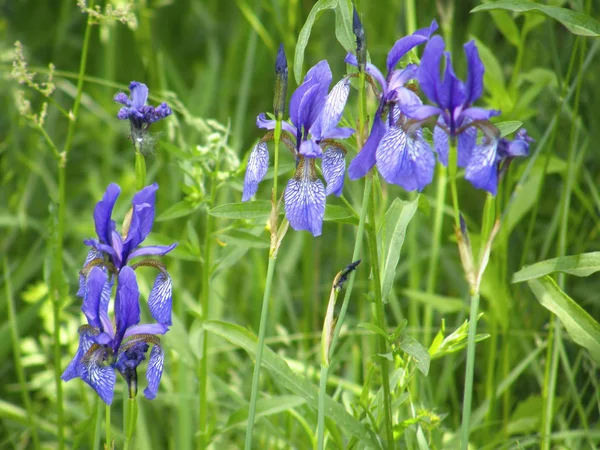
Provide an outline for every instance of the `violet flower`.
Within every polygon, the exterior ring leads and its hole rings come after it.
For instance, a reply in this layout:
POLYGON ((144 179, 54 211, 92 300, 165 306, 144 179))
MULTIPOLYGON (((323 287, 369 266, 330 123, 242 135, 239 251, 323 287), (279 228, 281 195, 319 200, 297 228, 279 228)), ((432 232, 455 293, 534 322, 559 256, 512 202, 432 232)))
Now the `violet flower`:
POLYGON ((167 324, 140 324, 139 292, 134 271, 129 267, 125 267, 119 272, 115 304, 115 327, 108 316, 108 301, 103 295, 109 282, 107 274, 100 267, 93 267, 89 274, 87 284, 87 294, 83 302, 82 310, 89 324, 79 328, 80 339, 79 347, 74 358, 67 367, 61 377, 65 381, 78 377, 91 386, 105 403, 110 405, 113 399, 116 380, 115 369, 123 376, 128 385, 130 399, 137 395, 137 367, 145 359, 150 346, 152 346, 146 373, 148 385, 143 394, 149 399, 154 399, 157 393, 163 370, 164 354, 157 335, 164 334, 169 330, 167 324))
POLYGON ((480 128, 489 139, 494 139, 494 133, 488 134, 493 127, 480 126, 481 123, 487 123, 491 117, 501 112, 471 106, 482 95, 484 67, 473 40, 464 45, 468 68, 467 80, 464 82, 457 78, 454 72, 449 52, 444 52, 445 45, 441 36, 434 36, 426 45, 417 74, 420 88, 434 105, 404 105, 402 112, 412 119, 420 122, 435 117, 436 123, 434 130, 434 146, 442 164, 448 165, 449 140, 457 139, 457 162, 460 167, 467 167, 477 142, 477 128, 480 128), (440 76, 440 65, 443 54, 445 58, 445 72, 442 80, 440 76))
MULTIPOLYGON (((332 75, 327 61, 323 60, 309 70, 302 83, 292 95, 289 108, 290 122, 282 122, 282 142, 289 148, 296 160, 296 171, 294 177, 288 181, 284 194, 286 216, 294 230, 308 230, 315 236, 320 236, 325 207, 325 197, 330 194, 341 195, 344 179, 346 149, 334 139, 346 139, 354 133, 354 129, 338 127, 350 90, 350 82, 348 78, 344 78, 336 84, 328 94, 329 86, 332 80, 332 75), (322 158, 321 167, 327 185, 326 189, 317 175, 315 165, 316 158, 322 158)), ((259 183, 267 172, 269 158, 266 140, 272 138, 272 133, 268 133, 253 149, 249 158, 244 183, 243 201, 247 201, 256 193, 259 183)), ((276 121, 267 119, 262 112, 257 118, 257 127, 269 130, 274 130, 276 121)))
POLYGON ((530 143, 534 141, 527 133, 526 129, 520 129, 513 140, 509 140, 505 138, 495 139, 489 139, 485 136, 482 144, 476 146, 472 156, 465 170, 465 177, 474 187, 485 190, 494 195, 496 195, 499 182, 501 175, 507 170, 510 163, 515 157, 521 157, 528 156, 530 143))
POLYGON ((164 102, 155 107, 146 104, 148 97, 148 89, 146 85, 140 82, 132 81, 129 86, 130 93, 130 97, 121 91, 114 96, 114 101, 124 105, 119 111, 117 115, 118 119, 123 120, 129 120, 131 125, 132 137, 139 138, 148 128, 151 124, 172 114, 171 108, 164 102))
MULTIPOLYGON (((398 40, 388 54, 386 65, 388 74, 385 78, 379 69, 371 63, 366 64, 366 73, 379 84, 381 90, 379 106, 375 115, 371 132, 363 147, 348 167, 349 178, 356 179, 363 177, 376 164, 381 175, 387 182, 400 185, 407 190, 421 190, 432 181, 435 163, 435 158, 428 143, 424 140, 419 124, 409 121, 403 113, 404 108, 421 106, 422 102, 413 91, 404 86, 408 81, 416 77, 418 67, 413 63, 402 69, 394 69, 401 58, 417 45, 427 42, 438 26, 435 20, 429 26, 398 40)), ((345 60, 349 64, 357 66, 358 62, 355 56, 349 52, 345 60)))
MULTIPOLYGON (((111 217, 113 208, 120 193, 120 186, 111 183, 107 188, 102 200, 95 205, 94 216, 95 226, 98 239, 88 239, 83 242, 92 247, 87 256, 80 278, 80 287, 78 293, 84 300, 87 294, 86 277, 94 266, 102 266, 111 276, 120 273, 135 258, 143 256, 162 256, 173 250, 178 245, 139 247, 149 234, 153 226, 155 211, 155 193, 159 186, 155 183, 144 188, 134 195, 130 211, 125 218, 121 233, 117 232, 115 223, 111 217)), ((148 299, 148 306, 153 317, 160 323, 171 325, 172 293, 172 285, 171 278, 164 265, 160 261, 152 259, 144 259, 132 265, 133 270, 141 266, 156 268, 159 271, 148 299)), ((113 279, 109 277, 109 284, 113 279)))

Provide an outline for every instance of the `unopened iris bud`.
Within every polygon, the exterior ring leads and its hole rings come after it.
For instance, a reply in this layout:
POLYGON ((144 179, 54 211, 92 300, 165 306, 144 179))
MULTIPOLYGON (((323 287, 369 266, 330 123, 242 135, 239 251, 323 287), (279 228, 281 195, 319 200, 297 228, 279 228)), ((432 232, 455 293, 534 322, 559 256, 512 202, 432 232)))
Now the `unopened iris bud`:
POLYGON ((283 44, 280 44, 276 60, 275 71, 275 87, 273 107, 275 117, 279 120, 281 120, 285 111, 285 107, 288 79, 288 70, 286 57, 283 44))
POLYGON ((356 37, 356 53, 358 65, 359 72, 364 72, 366 64, 366 54, 365 35, 363 26, 360 20, 359 16, 355 7, 353 5, 353 32, 356 37))

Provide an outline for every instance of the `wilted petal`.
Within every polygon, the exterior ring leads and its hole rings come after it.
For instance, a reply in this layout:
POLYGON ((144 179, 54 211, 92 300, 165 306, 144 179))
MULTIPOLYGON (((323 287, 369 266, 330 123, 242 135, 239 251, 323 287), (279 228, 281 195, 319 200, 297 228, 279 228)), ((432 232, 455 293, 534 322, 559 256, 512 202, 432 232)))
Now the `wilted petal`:
POLYGON ((318 140, 325 138, 330 130, 337 126, 342 116, 348 97, 350 90, 350 79, 344 76, 333 88, 326 98, 325 104, 320 114, 309 131, 314 139, 318 140))
POLYGON ((468 70, 466 84, 466 104, 472 104, 482 95, 483 89, 483 79, 485 68, 479 56, 478 50, 473 40, 463 45, 467 60, 468 70))
POLYGON ((314 169, 314 159, 305 160, 302 156, 300 159, 294 178, 290 179, 287 185, 284 196, 286 216, 294 230, 308 230, 315 236, 320 236, 325 207, 325 191, 322 183, 316 176, 314 169))
POLYGON ((142 256, 163 256, 167 254, 173 250, 179 244, 175 243, 170 245, 164 246, 159 245, 153 246, 149 246, 141 247, 136 249, 130 253, 128 259, 130 260, 137 257, 142 256))
POLYGON ((323 176, 327 184, 325 193, 326 197, 332 193, 339 197, 343 191, 345 168, 345 154, 341 149, 334 147, 328 147, 324 153, 321 165, 323 176))
POLYGON ((420 88, 427 97, 432 103, 439 104, 438 90, 441 83, 440 78, 440 62, 445 46, 442 37, 438 36, 434 36, 428 42, 423 53, 417 74, 420 88))
POLYGON ((115 301, 115 316, 116 328, 115 347, 118 348, 127 328, 140 323, 139 291, 135 274, 133 269, 127 265, 121 269, 118 278, 117 289, 115 301))
POLYGON ((438 155, 439 160, 444 166, 448 166, 448 162, 449 144, 448 135, 444 129, 438 125, 434 126, 433 138, 435 151, 438 155))
POLYGON ((242 201, 247 201, 256 194, 259 183, 264 177, 268 169, 269 159, 269 154, 266 142, 261 141, 256 144, 249 157, 245 175, 242 201))
POLYGON ((88 326, 82 326, 79 330, 79 344, 78 349, 74 357, 61 376, 62 381, 69 381, 69 380, 80 376, 80 372, 81 368, 80 365, 82 357, 87 353, 95 341, 95 338, 98 334, 98 330, 88 326))
POLYGON ((157 393, 162 375, 164 363, 164 353, 160 345, 154 344, 152 348, 146 373, 146 377, 148 382, 148 386, 144 391, 144 395, 150 400, 155 398, 157 393))
POLYGON ((108 405, 112 403, 114 392, 114 388, 116 380, 116 375, 113 368, 107 364, 109 359, 110 349, 107 347, 94 344, 83 357, 81 361, 81 378, 93 388, 104 402, 108 405))
POLYGON ((131 103, 134 109, 141 109, 146 103, 148 96, 148 89, 146 85, 142 83, 138 82, 132 81, 129 86, 131 93, 131 103))
POLYGON ((465 171, 465 178, 475 187, 479 189, 483 189, 496 196, 498 184, 497 149, 497 140, 491 140, 478 146, 474 149, 472 157, 465 171))
POLYGON ((112 229, 114 229, 114 223, 111 219, 112 211, 115 203, 120 193, 120 187, 112 182, 107 188, 101 201, 96 204, 94 211, 94 215, 95 227, 98 237, 102 243, 107 244, 111 243, 110 237, 112 229))
POLYGON ((376 163, 376 151, 382 138, 386 131, 386 127, 380 115, 376 115, 374 121, 370 134, 363 147, 351 162, 348 168, 348 174, 350 179, 354 180, 365 176, 368 172, 376 163))
MULTIPOLYGON (((113 99, 113 100, 126 106, 131 106, 130 100, 128 96, 124 93, 122 92, 118 92, 120 93, 117 93, 113 99)), ((124 109, 126 108, 121 108, 124 109)))
POLYGON ((88 276, 87 283, 87 294, 83 302, 82 311, 88 320, 89 325, 95 328, 101 328, 101 325, 99 313, 102 294, 107 281, 107 275, 100 267, 94 267, 88 276))
POLYGON ((172 308, 172 281, 170 276, 166 273, 160 272, 157 276, 148 298, 148 306, 152 316, 158 323, 170 325, 172 324, 171 318, 172 308))

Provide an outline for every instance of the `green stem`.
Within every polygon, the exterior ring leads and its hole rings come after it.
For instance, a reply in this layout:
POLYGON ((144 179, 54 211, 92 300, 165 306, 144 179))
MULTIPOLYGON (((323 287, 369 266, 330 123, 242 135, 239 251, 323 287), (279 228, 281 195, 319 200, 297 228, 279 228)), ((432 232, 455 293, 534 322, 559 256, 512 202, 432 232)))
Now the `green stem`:
MULTIPOLYGON (((63 250, 65 227, 66 205, 66 171, 67 157, 71 148, 83 90, 84 78, 92 26, 92 18, 88 14, 82 49, 76 94, 68 127, 63 151, 57 159, 58 167, 58 204, 56 230, 54 245, 54 259, 52 264, 51 283, 51 294, 53 298, 53 310, 54 366, 56 390, 56 409, 58 436, 58 449, 63 450, 65 445, 64 434, 64 419, 63 396, 61 373, 61 361, 62 357, 60 332, 61 310, 64 291, 63 250)), ((94 0, 90 0, 89 7, 94 8, 94 0)))
POLYGON ((137 404, 136 397, 127 399, 127 405, 126 428, 126 438, 124 446, 124 450, 128 450, 136 427, 137 419, 137 404))
POLYGON ((318 412, 317 431, 317 446, 318 450, 324 450, 325 415, 325 405, 327 381, 328 377, 329 365, 323 365, 322 363, 319 384, 318 412))
POLYGON ((40 449, 40 444, 35 421, 33 409, 28 390, 25 372, 21 361, 20 340, 20 336, 13 295, 10 270, 6 256, 4 258, 3 265, 8 311, 8 316, 10 327, 14 361, 21 392, 23 402, 27 412, 27 419, 33 441, 33 445, 35 449, 40 449))
POLYGON ((106 438, 105 443, 105 448, 110 449, 108 450, 112 449, 111 423, 111 406, 109 405, 105 405, 105 434, 106 438))
POLYGON ((274 131, 274 158, 273 181, 273 198, 274 202, 278 202, 277 192, 278 190, 278 175, 279 153, 279 145, 281 136, 282 128, 282 120, 277 118, 276 125, 274 131))
POLYGON ((136 184, 136 188, 139 190, 143 189, 146 185, 146 165, 144 156, 142 152, 138 143, 134 143, 135 153, 135 164, 136 184))
POLYGON ((465 379, 465 384, 463 400, 462 424, 461 441, 461 449, 467 450, 468 446, 470 430, 470 421, 472 400, 473 388, 473 379, 475 356, 475 343, 477 320, 479 304, 479 293, 473 293, 470 297, 471 302, 470 309, 470 316, 467 346, 467 357, 465 379))
MULTIPOLYGON (((372 273, 375 297, 374 302, 376 324, 381 330, 386 330, 384 304, 381 289, 381 284, 379 268, 379 259, 377 245, 375 217, 375 191, 372 190, 372 199, 368 210, 369 220, 371 226, 367 232, 372 273)), ((378 357, 381 373, 383 389, 384 415, 384 426, 388 449, 394 449, 393 430, 389 376, 388 361, 384 355, 388 353, 388 343, 384 336, 377 335, 377 343, 379 356, 378 357)))
POLYGON ((101 397, 96 397, 96 421, 92 438, 91 442, 92 442, 92 450, 98 450, 100 441, 102 421, 102 407, 103 403, 100 398, 101 397))
POLYGON ((265 287, 262 304, 258 338, 255 364, 253 374, 252 385, 247 427, 245 439, 245 450, 250 450, 252 446, 253 429, 254 427, 260 370, 264 346, 264 342, 267 325, 267 321, 270 295, 277 257, 273 255, 269 257, 265 287))

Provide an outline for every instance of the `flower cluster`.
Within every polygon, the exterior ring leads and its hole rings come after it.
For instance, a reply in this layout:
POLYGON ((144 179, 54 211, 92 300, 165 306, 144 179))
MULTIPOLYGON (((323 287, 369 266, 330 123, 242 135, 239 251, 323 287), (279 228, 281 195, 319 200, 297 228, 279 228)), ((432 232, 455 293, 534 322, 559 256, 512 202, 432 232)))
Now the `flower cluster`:
MULTIPOLYGON (((350 128, 338 127, 350 90, 350 80, 346 76, 329 91, 329 87, 332 81, 332 73, 326 60, 318 63, 309 70, 302 83, 291 96, 289 108, 290 122, 282 121, 282 141, 290 150, 296 161, 296 172, 287 184, 284 194, 286 216, 294 230, 308 230, 315 236, 320 235, 325 208, 325 197, 330 194, 341 195, 344 181, 346 149, 338 140, 350 137, 355 131, 350 128), (326 188, 316 174, 316 159, 321 159, 321 167, 326 188)), ((244 183, 243 201, 247 201, 256 193, 259 183, 266 174, 269 161, 267 142, 274 137, 270 131, 256 144, 249 157, 244 183)), ((263 112, 257 119, 257 127, 269 130, 275 130, 276 120, 268 120, 263 112)))
POLYGON ((120 234, 111 215, 121 188, 115 184, 109 185, 101 201, 97 203, 94 212, 95 227, 98 238, 83 241, 91 247, 80 274, 80 284, 78 294, 83 300, 82 310, 89 323, 79 328, 79 347, 75 356, 62 375, 62 379, 66 381, 79 376, 94 389, 106 404, 112 403, 117 370, 126 380, 131 398, 137 394, 137 367, 145 358, 148 351, 152 345, 146 376, 149 384, 144 393, 149 400, 156 396, 162 372, 164 357, 158 336, 166 333, 171 322, 172 298, 172 287, 171 278, 163 263, 155 259, 143 259, 129 266, 130 261, 141 256, 163 255, 174 249, 176 245, 139 247, 152 229, 154 220, 155 194, 158 187, 156 183, 143 189, 134 196, 131 209, 127 212, 120 234), (140 324, 141 317, 139 301, 139 292, 135 272, 138 267, 151 267, 159 271, 148 298, 148 307, 157 324, 140 324), (114 305, 114 326, 108 315, 112 290, 115 280, 117 284, 114 305))

